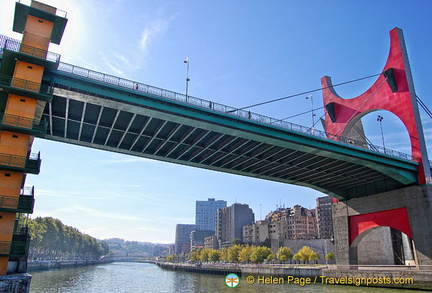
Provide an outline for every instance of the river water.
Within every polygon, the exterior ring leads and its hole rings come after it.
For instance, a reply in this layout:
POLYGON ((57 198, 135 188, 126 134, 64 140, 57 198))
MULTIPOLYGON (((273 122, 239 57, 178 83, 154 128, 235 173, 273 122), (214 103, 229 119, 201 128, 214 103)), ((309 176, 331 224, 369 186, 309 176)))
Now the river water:
POLYGON ((220 292, 252 293, 281 292, 316 292, 349 293, 391 293, 420 292, 412 290, 389 289, 347 286, 321 285, 311 285, 301 286, 290 284, 258 284, 248 285, 243 275, 239 284, 236 288, 229 288, 225 283, 225 276, 190 273, 164 270, 153 264, 139 263, 113 263, 102 265, 31 273, 32 277, 30 293, 135 293, 148 292, 155 293, 164 292, 168 293, 220 292))

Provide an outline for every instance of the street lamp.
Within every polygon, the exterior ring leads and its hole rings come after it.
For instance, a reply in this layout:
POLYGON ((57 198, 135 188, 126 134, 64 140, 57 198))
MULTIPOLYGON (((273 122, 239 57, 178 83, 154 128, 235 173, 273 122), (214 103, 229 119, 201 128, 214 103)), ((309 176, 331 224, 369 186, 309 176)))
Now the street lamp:
POLYGON ((383 133, 382 124, 383 117, 380 115, 378 115, 377 120, 380 124, 381 135, 382 137, 382 142, 384 150, 385 153, 385 144, 384 137, 383 133))
POLYGON ((186 94, 185 92, 186 97, 186 101, 187 101, 188 95, 188 84, 190 80, 189 77, 189 58, 188 56, 184 62, 186 65, 186 94))
POLYGON ((310 99, 311 100, 312 114, 312 123, 311 132, 313 135, 314 131, 314 123, 315 125, 314 119, 315 115, 314 112, 313 97, 312 95, 308 96, 307 95, 306 99, 310 99))

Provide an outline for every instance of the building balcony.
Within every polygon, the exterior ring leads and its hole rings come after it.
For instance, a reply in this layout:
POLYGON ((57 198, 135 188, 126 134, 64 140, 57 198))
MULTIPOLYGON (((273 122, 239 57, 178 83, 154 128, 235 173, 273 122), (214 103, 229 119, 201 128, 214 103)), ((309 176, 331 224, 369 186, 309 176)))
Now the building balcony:
POLYGON ((53 28, 50 39, 51 43, 60 44, 61 39, 64 32, 67 21, 67 13, 64 11, 39 2, 32 2, 30 6, 20 3, 24 0, 20 0, 16 3, 13 27, 13 31, 20 33, 24 31, 27 21, 28 15, 30 15, 49 21, 53 22, 53 28))
POLYGON ((9 154, 0 153, 0 169, 18 172, 34 174, 39 174, 40 170, 41 161, 40 157, 40 153, 36 154, 30 154, 29 157, 18 156, 9 154))
POLYGON ((27 231, 24 231, 18 234, 14 234, 11 242, 5 241, 0 241, 0 256, 5 257, 27 257, 28 253, 28 249, 30 240, 30 237, 27 231))
POLYGON ((44 67, 50 69, 57 69, 58 65, 60 61, 60 55, 46 50, 24 44, 17 40, 13 39, 6 39, 3 45, 2 50, 3 52, 1 69, 2 73, 11 74, 13 73, 15 66, 16 60, 20 60, 26 62, 44 67))
POLYGON ((10 76, 4 74, 0 74, 0 91, 6 93, 11 94, 15 94, 21 96, 28 97, 42 101, 50 103, 52 101, 53 97, 54 88, 49 85, 38 83, 23 79, 10 76))
POLYGON ((32 135, 39 137, 43 137, 47 131, 48 124, 46 120, 41 120, 41 121, 24 117, 2 113, 0 111, 0 130, 4 130, 17 132, 32 135))
POLYGON ((33 187, 23 189, 18 197, 14 196, 8 196, 0 195, 0 211, 14 212, 19 213, 29 213, 29 214, 33 213, 34 203, 34 187, 33 187))

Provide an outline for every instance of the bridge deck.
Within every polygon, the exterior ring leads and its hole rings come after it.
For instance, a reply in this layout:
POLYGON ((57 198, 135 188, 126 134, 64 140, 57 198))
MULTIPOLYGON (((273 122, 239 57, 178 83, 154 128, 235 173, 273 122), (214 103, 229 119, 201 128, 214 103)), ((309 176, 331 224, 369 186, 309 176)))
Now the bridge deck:
POLYGON ((191 97, 187 102, 176 101, 175 93, 154 88, 143 90, 143 85, 136 83, 115 84, 112 79, 107 81, 106 75, 92 78, 91 74, 101 74, 90 71, 84 74, 85 69, 75 67, 70 69, 67 64, 60 64, 60 70, 54 70, 47 73, 44 78, 54 83, 54 98, 52 104, 47 104, 43 114, 49 122, 48 134, 44 138, 127 154, 236 174, 311 187, 341 199, 364 196, 398 188, 417 183, 417 172, 418 164, 396 152, 397 157, 326 139, 317 131, 313 136, 308 128, 292 124, 291 129, 270 123, 257 121, 255 114, 245 111, 247 118, 229 109, 220 110, 221 105, 191 97), (196 99, 194 104, 189 103, 191 99, 196 99), (161 97, 167 94, 170 98, 161 97))

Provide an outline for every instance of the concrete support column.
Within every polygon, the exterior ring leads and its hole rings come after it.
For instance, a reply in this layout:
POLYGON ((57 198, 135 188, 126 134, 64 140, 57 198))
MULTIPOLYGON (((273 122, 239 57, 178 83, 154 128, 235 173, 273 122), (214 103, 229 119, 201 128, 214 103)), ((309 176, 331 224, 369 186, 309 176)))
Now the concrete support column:
MULTIPOLYGON (((362 264, 372 263, 376 265, 376 260, 361 258, 365 256, 357 253, 357 244, 371 229, 362 233, 352 242, 355 244, 350 246, 350 217, 364 214, 380 212, 396 209, 405 208, 408 214, 408 219, 414 243, 414 254, 417 255, 418 265, 432 265, 432 229, 432 217, 431 204, 429 199, 432 195, 432 185, 424 185, 422 186, 414 186, 361 198, 352 199, 345 202, 338 203, 333 206, 333 215, 335 236, 336 254, 336 260, 338 265, 358 264, 360 258, 362 264)), ((369 241, 370 249, 374 249, 373 245, 389 246, 387 247, 379 247, 379 250, 385 249, 392 250, 392 246, 385 241, 369 241)), ((389 219, 388 222, 390 228, 393 219, 389 219)), ((410 255, 407 259, 412 257, 410 255)))

